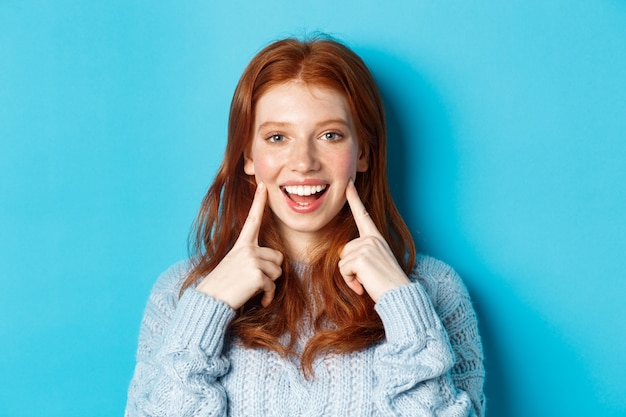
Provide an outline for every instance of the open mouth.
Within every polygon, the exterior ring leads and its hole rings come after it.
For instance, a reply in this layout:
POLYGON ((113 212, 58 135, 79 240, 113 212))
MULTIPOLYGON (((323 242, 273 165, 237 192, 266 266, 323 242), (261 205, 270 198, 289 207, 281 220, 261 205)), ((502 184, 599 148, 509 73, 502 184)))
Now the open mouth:
POLYGON ((328 189, 328 184, 322 185, 300 185, 282 186, 281 189, 289 199, 301 206, 307 206, 320 198, 328 189))

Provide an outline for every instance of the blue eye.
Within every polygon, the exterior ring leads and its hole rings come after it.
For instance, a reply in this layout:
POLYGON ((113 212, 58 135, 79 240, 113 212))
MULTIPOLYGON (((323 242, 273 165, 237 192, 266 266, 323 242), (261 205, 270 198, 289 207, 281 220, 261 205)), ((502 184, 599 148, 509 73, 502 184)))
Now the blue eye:
POLYGON ((337 132, 328 132, 323 134, 323 139, 327 141, 335 141, 340 139, 344 136, 343 135, 337 132))
POLYGON ((278 134, 273 134, 267 138, 267 142, 268 141, 272 143, 279 143, 283 141, 284 141, 284 135, 278 134))

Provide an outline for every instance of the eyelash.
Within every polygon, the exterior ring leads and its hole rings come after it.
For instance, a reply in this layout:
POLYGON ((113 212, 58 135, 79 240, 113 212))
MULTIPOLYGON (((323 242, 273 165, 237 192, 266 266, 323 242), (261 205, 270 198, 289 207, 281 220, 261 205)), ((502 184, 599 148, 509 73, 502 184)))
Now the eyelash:
MULTIPOLYGON (((331 142, 337 141, 343 138, 345 136, 341 133, 336 131, 330 131, 322 134, 320 137, 323 140, 331 142), (329 134, 333 136, 333 138, 328 138, 329 134)), ((278 143, 284 140, 284 135, 278 132, 269 134, 266 138, 266 141, 273 143, 278 143)))
POLYGON ((327 132, 322 135, 323 140, 331 141, 335 141, 339 140, 344 137, 342 136, 344 135, 339 132, 333 131, 329 131, 331 132, 327 132), (334 137, 334 139, 328 139, 327 136, 329 135, 333 135, 334 137))
POLYGON ((284 139, 284 135, 279 133, 271 133, 271 134, 267 136, 266 140, 271 143, 278 143, 277 138, 284 139))

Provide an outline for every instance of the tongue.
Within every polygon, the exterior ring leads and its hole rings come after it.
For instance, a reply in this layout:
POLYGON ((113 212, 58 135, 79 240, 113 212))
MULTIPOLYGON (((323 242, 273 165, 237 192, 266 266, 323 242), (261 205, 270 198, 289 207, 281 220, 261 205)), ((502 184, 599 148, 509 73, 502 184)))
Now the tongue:
POLYGON ((302 204, 310 203, 316 200, 319 196, 320 195, 316 193, 309 196, 300 196, 296 194, 289 194, 289 198, 293 201, 297 203, 302 204))

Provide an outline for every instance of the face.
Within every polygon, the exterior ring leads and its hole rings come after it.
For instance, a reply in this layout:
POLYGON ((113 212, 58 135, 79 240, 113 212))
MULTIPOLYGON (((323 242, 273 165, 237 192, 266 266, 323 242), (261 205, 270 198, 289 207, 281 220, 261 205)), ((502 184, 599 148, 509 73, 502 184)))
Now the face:
POLYGON ((256 105, 251 147, 245 155, 244 171, 266 185, 268 192, 268 204, 278 220, 281 234, 296 259, 305 252, 308 245, 317 241, 320 232, 339 212, 346 202, 345 189, 349 180, 368 168, 366 157, 360 153, 349 107, 343 95, 335 90, 294 81, 273 87, 260 97, 256 105))

